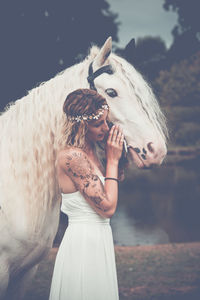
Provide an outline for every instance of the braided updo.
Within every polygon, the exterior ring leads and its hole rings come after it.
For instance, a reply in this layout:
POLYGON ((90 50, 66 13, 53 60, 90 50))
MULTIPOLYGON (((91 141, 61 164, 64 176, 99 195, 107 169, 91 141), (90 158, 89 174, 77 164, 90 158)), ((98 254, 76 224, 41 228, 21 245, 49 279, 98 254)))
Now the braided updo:
POLYGON ((103 104, 106 104, 106 99, 99 94, 95 91, 90 89, 77 89, 69 94, 66 99, 63 106, 63 111, 65 112, 66 116, 73 116, 86 114, 89 115, 96 112, 99 108, 100 109, 103 104))
POLYGON ((87 130, 87 123, 92 121, 87 120, 87 121, 82 120, 79 122, 74 121, 70 121, 68 117, 74 117, 78 115, 82 115, 86 114, 87 115, 94 114, 103 106, 101 105, 107 104, 106 99, 95 91, 90 89, 78 89, 68 94, 63 106, 63 110, 66 115, 66 135, 67 139, 66 141, 66 145, 79 147, 82 148, 85 143, 85 137, 87 130))

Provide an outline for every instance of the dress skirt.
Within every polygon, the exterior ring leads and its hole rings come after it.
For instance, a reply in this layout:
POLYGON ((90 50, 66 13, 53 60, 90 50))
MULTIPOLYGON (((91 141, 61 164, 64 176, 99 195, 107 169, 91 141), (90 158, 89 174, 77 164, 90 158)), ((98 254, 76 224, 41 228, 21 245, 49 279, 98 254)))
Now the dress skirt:
POLYGON ((119 300, 117 276, 116 267, 114 247, 112 231, 109 218, 104 218, 97 214, 84 198, 79 191, 69 194, 62 194, 62 200, 61 211, 68 215, 68 225, 58 251, 56 258, 52 280, 49 300, 119 300))
POLYGON ((116 270, 115 257, 112 233, 111 228, 109 224, 92 224, 78 223, 69 225, 66 231, 58 251, 56 259, 52 281, 50 296, 50 300, 118 300, 118 288, 116 270))

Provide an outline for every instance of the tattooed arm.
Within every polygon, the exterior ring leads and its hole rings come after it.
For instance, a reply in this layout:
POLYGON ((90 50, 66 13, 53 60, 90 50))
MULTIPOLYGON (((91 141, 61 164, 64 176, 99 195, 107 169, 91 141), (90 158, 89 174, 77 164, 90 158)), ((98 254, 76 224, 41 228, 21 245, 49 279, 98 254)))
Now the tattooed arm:
MULTIPOLYGON (((109 196, 108 196, 100 179, 95 173, 94 167, 91 163, 89 158, 86 153, 82 150, 74 147, 69 149, 66 154, 62 156, 61 161, 59 163, 62 167, 66 175, 70 177, 76 187, 96 212, 103 217, 109 218, 113 215, 116 208, 116 196, 112 195, 112 191, 110 190, 109 196)), ((113 183, 110 183, 110 189, 113 189, 113 183)), ((109 191, 109 183, 107 188, 109 191)))

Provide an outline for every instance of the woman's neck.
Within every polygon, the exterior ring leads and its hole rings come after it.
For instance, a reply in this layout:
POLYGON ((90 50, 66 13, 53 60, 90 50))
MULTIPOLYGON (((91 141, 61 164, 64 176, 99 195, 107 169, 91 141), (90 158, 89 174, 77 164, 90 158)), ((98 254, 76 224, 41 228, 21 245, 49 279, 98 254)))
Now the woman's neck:
POLYGON ((96 148, 95 143, 90 141, 86 139, 85 143, 84 148, 83 148, 85 152, 89 155, 94 155, 95 152, 96 154, 96 148))

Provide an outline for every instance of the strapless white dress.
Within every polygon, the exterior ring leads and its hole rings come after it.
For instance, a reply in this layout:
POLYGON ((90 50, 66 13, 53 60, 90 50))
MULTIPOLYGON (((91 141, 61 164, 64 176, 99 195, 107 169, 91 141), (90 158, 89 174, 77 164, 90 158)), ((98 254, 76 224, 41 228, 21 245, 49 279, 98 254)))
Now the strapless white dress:
MULTIPOLYGON (((61 243, 56 258, 50 292, 50 296, 49 300, 119 300, 117 276, 116 267, 114 247, 112 231, 109 218, 104 218, 97 214, 84 198, 79 191, 68 194, 62 194, 62 200, 61 211, 68 215, 68 226, 61 243)), ((100 177, 100 178, 104 184, 104 177, 100 177)))

